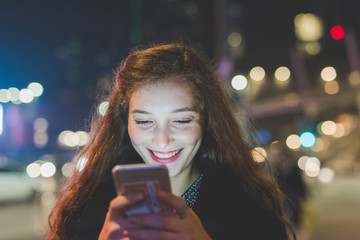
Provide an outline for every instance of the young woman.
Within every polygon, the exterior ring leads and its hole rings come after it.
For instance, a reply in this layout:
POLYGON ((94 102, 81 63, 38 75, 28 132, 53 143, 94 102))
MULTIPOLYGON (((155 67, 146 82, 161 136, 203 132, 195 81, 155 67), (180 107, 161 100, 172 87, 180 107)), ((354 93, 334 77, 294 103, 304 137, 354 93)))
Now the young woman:
POLYGON ((113 90, 109 95, 109 106, 104 117, 98 116, 94 119, 91 131, 91 141, 78 155, 76 159, 86 157, 88 161, 84 169, 71 177, 60 193, 56 204, 49 218, 50 228, 48 239, 245 239, 278 240, 287 239, 281 194, 275 182, 264 173, 264 166, 254 161, 251 154, 251 148, 245 141, 244 132, 235 116, 235 111, 221 82, 216 76, 213 69, 202 57, 189 47, 181 44, 167 44, 132 52, 117 70, 113 90), (163 163, 168 167, 173 193, 157 192, 158 199, 175 211, 167 214, 133 216, 126 217, 124 210, 135 203, 142 201, 142 194, 116 196, 111 174, 112 167, 118 164, 137 163, 163 163))

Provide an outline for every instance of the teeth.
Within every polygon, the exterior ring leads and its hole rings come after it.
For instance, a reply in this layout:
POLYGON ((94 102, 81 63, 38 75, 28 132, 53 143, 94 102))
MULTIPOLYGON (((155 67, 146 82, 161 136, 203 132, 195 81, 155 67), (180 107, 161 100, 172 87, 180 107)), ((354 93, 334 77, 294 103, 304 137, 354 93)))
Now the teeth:
POLYGON ((157 153, 152 151, 152 152, 156 157, 160 158, 165 159, 173 157, 177 154, 178 154, 180 150, 177 150, 177 151, 170 153, 165 153, 167 154, 161 153, 157 153))

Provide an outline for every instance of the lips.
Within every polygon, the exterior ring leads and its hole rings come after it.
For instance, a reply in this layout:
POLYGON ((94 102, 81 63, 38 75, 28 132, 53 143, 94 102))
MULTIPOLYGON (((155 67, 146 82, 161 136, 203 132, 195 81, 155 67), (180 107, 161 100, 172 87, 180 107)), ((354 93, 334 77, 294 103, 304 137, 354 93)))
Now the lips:
POLYGON ((153 160, 158 163, 165 164, 171 163, 175 161, 180 155, 180 152, 184 149, 180 149, 172 151, 165 152, 155 151, 148 149, 153 160))

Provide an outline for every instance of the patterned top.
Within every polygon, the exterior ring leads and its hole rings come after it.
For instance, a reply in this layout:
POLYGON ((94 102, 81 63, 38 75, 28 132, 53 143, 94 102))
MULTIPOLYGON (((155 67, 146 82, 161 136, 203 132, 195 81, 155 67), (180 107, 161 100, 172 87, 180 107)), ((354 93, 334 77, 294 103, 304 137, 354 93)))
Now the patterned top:
POLYGON ((195 203, 198 198, 199 194, 199 189, 202 181, 203 175, 202 173, 199 178, 193 183, 181 197, 186 201, 187 206, 191 209, 194 207, 195 203))

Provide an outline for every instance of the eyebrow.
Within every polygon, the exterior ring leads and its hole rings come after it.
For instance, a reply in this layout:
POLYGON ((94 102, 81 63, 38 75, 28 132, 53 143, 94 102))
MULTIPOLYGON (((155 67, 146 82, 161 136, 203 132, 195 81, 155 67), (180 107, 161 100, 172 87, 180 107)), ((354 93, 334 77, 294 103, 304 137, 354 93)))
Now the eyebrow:
MULTIPOLYGON (((170 112, 173 113, 184 112, 191 111, 195 112, 197 111, 192 108, 188 107, 185 107, 183 108, 176 109, 170 112)), ((136 109, 131 112, 133 114, 137 113, 142 114, 151 114, 150 112, 143 110, 138 110, 136 109)))

